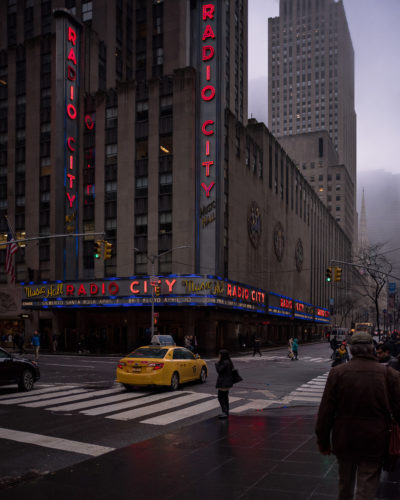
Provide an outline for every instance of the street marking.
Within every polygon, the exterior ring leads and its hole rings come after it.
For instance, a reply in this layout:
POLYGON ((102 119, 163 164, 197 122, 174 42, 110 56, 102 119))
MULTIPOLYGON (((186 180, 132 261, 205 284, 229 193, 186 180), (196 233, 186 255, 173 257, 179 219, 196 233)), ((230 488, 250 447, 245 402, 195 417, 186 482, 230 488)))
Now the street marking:
POLYGON ((42 401, 30 403, 23 404, 22 406, 33 408, 38 408, 46 406, 50 404, 54 404, 63 403, 85 399, 92 397, 95 391, 86 391, 79 394, 73 396, 69 396, 42 401))
POLYGON ((114 450, 114 448, 70 440, 26 432, 3 428, 0 428, 0 438, 44 447, 82 454, 96 457, 114 450))
POLYGON ((321 401, 321 397, 319 398, 310 398, 312 397, 307 398, 302 396, 298 396, 294 395, 295 396, 290 395, 288 399, 290 401, 296 401, 315 402, 319 402, 321 401))
POLYGON ((87 368, 94 369, 95 367, 96 366, 90 365, 79 365, 81 364, 74 365, 66 364, 52 363, 46 363, 46 366, 51 366, 66 367, 81 368, 87 368))
MULTIPOLYGON (((171 412, 145 420, 139 422, 144 424, 159 425, 167 425, 171 423, 204 413, 206 412, 220 407, 218 400, 214 397, 212 401, 208 401, 179 410, 171 412)), ((230 397, 229 399, 230 403, 235 402, 242 398, 230 397)))
POLYGON ((45 400, 44 405, 48 404, 48 402, 54 400, 56 397, 84 392, 84 388, 68 390, 64 391, 43 394, 39 396, 33 395, 22 398, 16 398, 5 400, 0 401, 0 404, 10 405, 13 404, 20 404, 27 403, 33 401, 40 401, 45 400))
POLYGON ((192 393, 172 400, 161 403, 140 408, 108 416, 105 418, 116 420, 121 420, 125 421, 145 416, 150 414, 155 413, 186 404, 202 399, 206 398, 210 398, 211 394, 192 393))
POLYGON ((57 386, 47 387, 43 389, 35 389, 29 392, 30 393, 25 392, 9 394, 0 396, 0 400, 3 400, 13 398, 22 398, 27 397, 27 394, 32 395, 42 394, 51 392, 55 392, 61 389, 72 388, 70 389, 77 387, 73 385, 64 385, 62 386, 57 386))
MULTIPOLYGON (((241 413, 247 410, 262 410, 269 407, 270 406, 275 403, 281 403, 281 400, 252 400, 250 402, 235 408, 230 411, 230 413, 237 414, 237 413, 241 413)), ((230 397, 230 401, 234 400, 230 397)))
MULTIPOLYGON (((118 410, 123 409, 139 406, 159 400, 173 397, 171 393, 164 394, 157 394, 121 403, 93 409, 80 412, 81 413, 87 415, 95 416, 107 413, 111 413, 118 410)), ((186 393, 180 393, 183 394, 188 394, 186 393)))
MULTIPOLYGON (((92 407, 124 400, 138 398, 145 395, 147 393, 131 393, 123 392, 109 397, 94 399, 87 401, 59 406, 54 407, 46 408, 46 410, 53 411, 69 411, 92 407)), ((113 392, 115 392, 115 388, 114 391, 110 390, 102 391, 97 391, 89 395, 89 397, 95 397, 113 392)))

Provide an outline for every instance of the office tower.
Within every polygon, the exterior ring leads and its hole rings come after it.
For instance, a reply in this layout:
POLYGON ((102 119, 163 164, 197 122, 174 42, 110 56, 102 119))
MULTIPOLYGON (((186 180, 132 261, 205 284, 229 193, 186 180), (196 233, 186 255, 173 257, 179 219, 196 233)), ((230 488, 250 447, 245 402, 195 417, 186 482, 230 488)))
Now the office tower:
POLYGON ((355 230, 356 162, 356 116, 354 106, 354 52, 342 0, 280 0, 280 16, 269 20, 269 81, 268 88, 269 110, 269 128, 278 138, 287 152, 297 163, 308 180, 313 176, 322 177, 322 182, 313 184, 322 199, 351 238, 355 230), (329 184, 327 167, 335 165, 342 165, 341 177, 351 179, 346 190, 351 192, 351 196, 335 191, 336 187, 329 184), (333 163, 323 161, 320 146, 322 140, 326 150, 331 140, 338 159, 333 163), (327 195, 349 200, 345 206, 333 202, 331 208, 327 202, 327 195), (307 134, 328 131, 329 137, 316 134, 311 137, 307 134), (300 145, 304 141, 308 141, 310 151, 300 145))

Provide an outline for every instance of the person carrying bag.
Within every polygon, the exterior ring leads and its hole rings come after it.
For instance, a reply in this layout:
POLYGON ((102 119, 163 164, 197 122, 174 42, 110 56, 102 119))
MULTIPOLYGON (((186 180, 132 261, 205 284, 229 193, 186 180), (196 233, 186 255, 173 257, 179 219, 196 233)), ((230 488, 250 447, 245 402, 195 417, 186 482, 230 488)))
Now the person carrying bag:
POLYGON ((217 417, 221 419, 227 419, 229 415, 229 389, 236 383, 240 382, 242 379, 234 366, 227 350, 222 348, 219 352, 219 357, 218 361, 215 365, 218 376, 216 384, 216 388, 218 389, 218 400, 220 404, 222 413, 217 417))

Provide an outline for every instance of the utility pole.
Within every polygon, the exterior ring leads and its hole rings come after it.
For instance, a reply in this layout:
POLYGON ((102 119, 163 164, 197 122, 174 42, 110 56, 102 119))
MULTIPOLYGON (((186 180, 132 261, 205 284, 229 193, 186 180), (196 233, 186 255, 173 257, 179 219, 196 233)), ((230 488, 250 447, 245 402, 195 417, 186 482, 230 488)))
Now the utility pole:
POLYGON ((157 255, 148 255, 139 249, 137 247, 133 248, 134 251, 140 253, 145 256, 147 260, 151 263, 152 267, 151 276, 150 283, 151 281, 151 339, 154 335, 154 292, 155 284, 153 284, 155 277, 155 261, 161 257, 167 254, 171 253, 176 250, 186 248, 191 248, 187 245, 182 245, 184 246, 179 246, 163 252, 157 255))

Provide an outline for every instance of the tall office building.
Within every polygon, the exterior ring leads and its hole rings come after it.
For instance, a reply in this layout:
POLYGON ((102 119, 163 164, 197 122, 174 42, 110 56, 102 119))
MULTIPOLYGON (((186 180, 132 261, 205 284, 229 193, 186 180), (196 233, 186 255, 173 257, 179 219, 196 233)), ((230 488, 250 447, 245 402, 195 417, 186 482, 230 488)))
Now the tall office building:
POLYGON ((311 182, 323 201, 349 236, 353 239, 356 226, 355 204, 356 190, 356 117, 354 103, 354 52, 342 0, 280 0, 280 16, 269 20, 269 82, 268 87, 269 109, 269 127, 291 157, 295 160, 305 177, 311 182), (331 147, 330 140, 337 155, 337 159, 331 158, 329 163, 324 156, 324 151, 331 147), (327 131, 329 135, 308 135, 308 133, 327 131), (327 167, 340 166, 332 174, 327 167), (337 179, 337 174, 342 183, 330 182, 337 179), (346 194, 341 188, 346 181, 346 194))
MULTIPOLYGON (((60 334, 65 348, 72 349, 81 335, 86 336, 89 348, 120 352, 146 340, 150 326, 181 341, 186 334, 196 334, 202 350, 213 351, 222 346, 237 346, 237 333, 257 333, 278 343, 295 334, 304 339, 321 334, 319 326, 329 323, 329 296, 324 283, 324 268, 335 251, 345 258, 350 252, 350 242, 265 125, 247 121, 247 0, 95 0, 57 0, 49 1, 12 0, 0 3, 0 122, 0 216, 7 215, 17 237, 34 238, 15 254, 16 286, 4 270, 0 274, 0 332, 12 326, 29 332, 38 327, 47 339, 52 331, 60 334), (68 237, 46 238, 63 234, 68 237)), ((4 242, 8 231, 4 217, 0 217, 0 234, 4 242)), ((4 262, 6 253, 0 246, 0 262, 4 262)))

